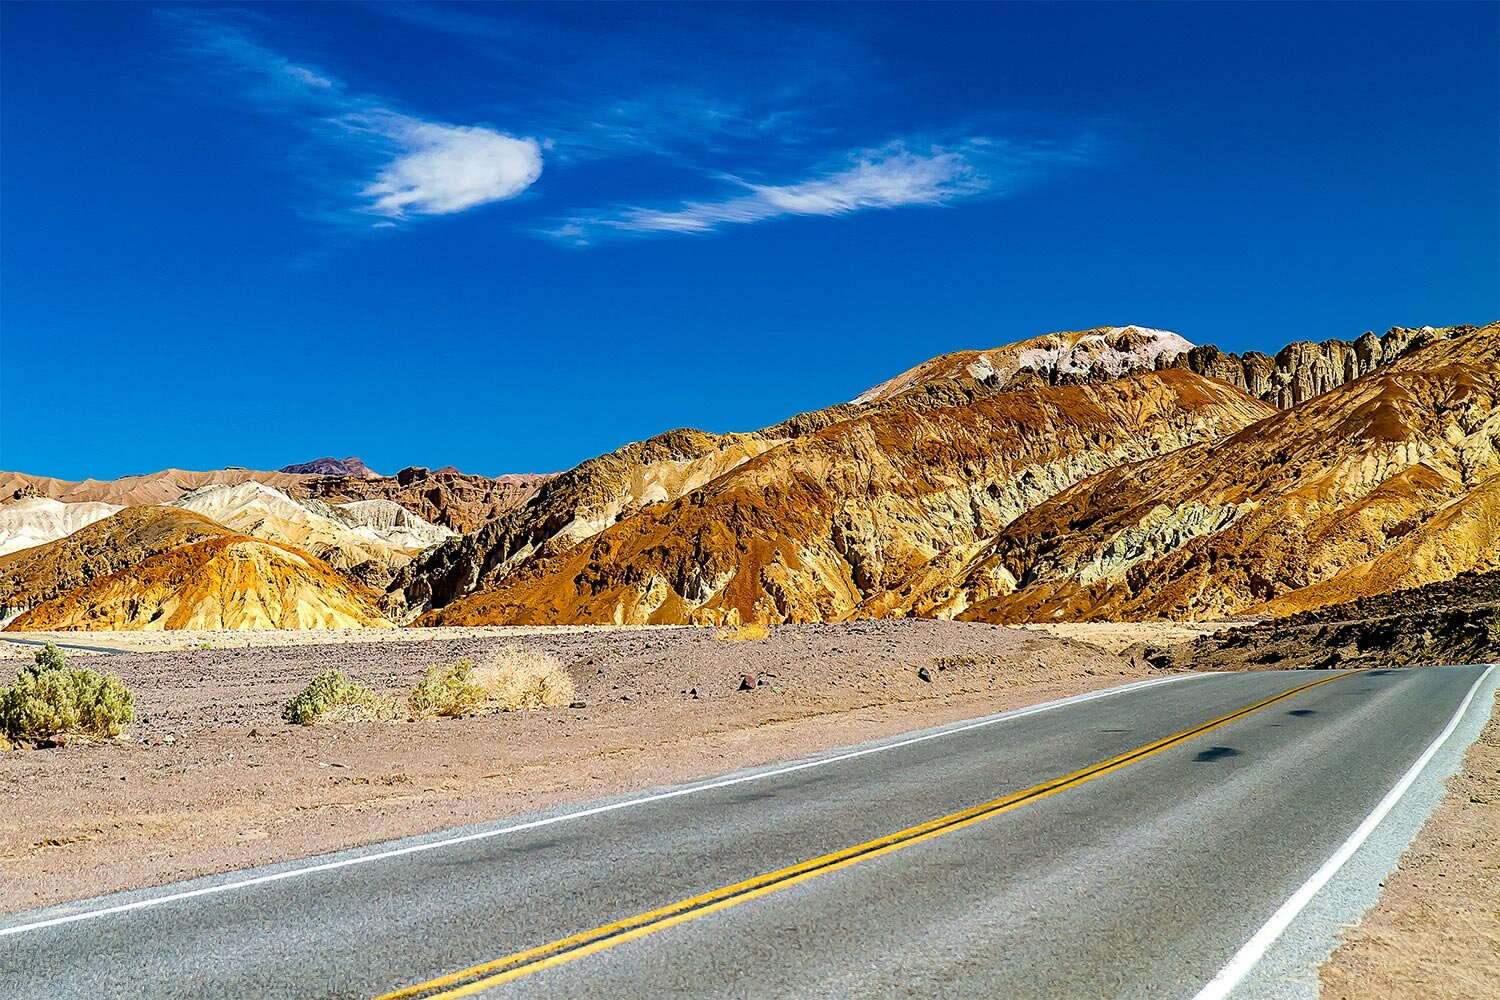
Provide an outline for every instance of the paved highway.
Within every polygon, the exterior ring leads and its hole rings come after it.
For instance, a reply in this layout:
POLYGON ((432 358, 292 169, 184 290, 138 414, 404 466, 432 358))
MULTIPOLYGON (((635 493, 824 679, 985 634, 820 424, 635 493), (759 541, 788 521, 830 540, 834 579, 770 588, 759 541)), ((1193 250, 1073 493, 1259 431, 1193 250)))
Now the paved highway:
POLYGON ((0 992, 9 997, 597 997, 1190 997, 1312 995, 1335 928, 1373 902, 1381 879, 1431 808, 1440 783, 1483 724, 1500 670, 1453 667, 1403 670, 1213 674, 1145 683, 831 754, 819 759, 285 865, 0 918, 0 992))

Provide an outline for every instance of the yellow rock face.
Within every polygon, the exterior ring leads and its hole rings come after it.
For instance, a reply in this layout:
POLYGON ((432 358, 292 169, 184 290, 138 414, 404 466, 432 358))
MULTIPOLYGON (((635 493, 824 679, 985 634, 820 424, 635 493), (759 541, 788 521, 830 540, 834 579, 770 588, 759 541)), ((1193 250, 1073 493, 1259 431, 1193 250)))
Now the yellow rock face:
POLYGON ((269 542, 232 535, 198 542, 158 554, 113 574, 72 589, 22 615, 8 626, 10 630, 167 629, 259 629, 389 627, 393 624, 378 611, 374 593, 344 577, 313 556, 269 542))

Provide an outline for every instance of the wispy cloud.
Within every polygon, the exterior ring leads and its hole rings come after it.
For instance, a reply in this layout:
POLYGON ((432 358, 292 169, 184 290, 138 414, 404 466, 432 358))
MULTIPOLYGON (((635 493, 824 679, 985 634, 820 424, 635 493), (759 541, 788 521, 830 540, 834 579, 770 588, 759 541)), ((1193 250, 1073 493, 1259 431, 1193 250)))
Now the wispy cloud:
POLYGON ((844 164, 796 182, 770 185, 725 176, 733 191, 718 199, 685 201, 669 207, 634 206, 572 217, 544 231, 546 236, 577 245, 588 245, 612 236, 708 233, 728 225, 750 224, 791 216, 836 216, 864 210, 943 205, 965 198, 1006 196, 1050 165, 1087 161, 1091 143, 1086 137, 1064 145, 1049 143, 1023 143, 986 137, 971 137, 953 143, 920 145, 906 140, 849 154, 844 164))
POLYGON ((248 100, 269 113, 287 117, 322 142, 336 146, 369 175, 352 185, 341 179, 335 183, 340 191, 353 192, 353 211, 392 220, 452 214, 519 195, 539 179, 543 167, 542 144, 535 139, 514 136, 485 125, 461 125, 430 119, 398 109, 393 102, 375 96, 350 92, 335 76, 288 58, 257 43, 245 29, 230 23, 186 11, 165 15, 179 27, 189 48, 207 68, 230 75, 248 100))

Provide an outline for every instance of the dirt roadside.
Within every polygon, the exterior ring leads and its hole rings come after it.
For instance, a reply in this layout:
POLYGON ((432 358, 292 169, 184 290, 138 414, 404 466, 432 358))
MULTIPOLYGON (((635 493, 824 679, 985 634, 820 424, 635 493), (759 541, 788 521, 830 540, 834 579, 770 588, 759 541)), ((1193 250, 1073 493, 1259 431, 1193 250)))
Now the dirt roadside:
POLYGON ((706 629, 578 630, 437 639, 164 651, 88 658, 88 664, 120 674, 136 693, 137 721, 119 743, 0 753, 0 911, 22 910, 86 896, 270 863, 550 806, 695 779, 1126 682, 1148 673, 1097 647, 1021 629, 936 620, 781 626, 762 641, 728 642, 706 629), (305 727, 284 724, 280 706, 318 671, 335 666, 385 692, 400 696, 430 664, 483 653, 503 644, 552 652, 569 668, 584 707, 423 722, 381 722, 305 727), (755 675, 750 690, 740 690, 744 674, 755 675))
POLYGON ((1500 997, 1500 701, 1498 697, 1490 720, 1464 758, 1462 769, 1446 783, 1449 790, 1386 882, 1379 902, 1358 924, 1342 933, 1342 943, 1320 970, 1324 1000, 1420 1000, 1500 997))

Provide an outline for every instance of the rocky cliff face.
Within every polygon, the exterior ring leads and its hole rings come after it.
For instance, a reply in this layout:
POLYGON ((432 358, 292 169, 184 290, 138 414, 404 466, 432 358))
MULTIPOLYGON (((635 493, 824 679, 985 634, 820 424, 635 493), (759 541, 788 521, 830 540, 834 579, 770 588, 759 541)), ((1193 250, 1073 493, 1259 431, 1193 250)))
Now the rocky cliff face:
POLYGON ((1095 472, 1235 431, 1275 411, 1235 389, 1183 371, 1168 370, 1110 382, 999 392, 974 384, 935 383, 903 402, 816 416, 799 432, 671 502, 647 506, 553 557, 527 559, 495 586, 422 618, 424 624, 567 622, 655 623, 834 620, 857 612, 863 602, 952 552, 979 544, 1032 505, 1095 472))
POLYGON ((429 522, 459 532, 470 532, 524 505, 551 477, 547 475, 521 474, 487 477, 464 474, 452 469, 430 470, 419 466, 401 470, 396 476, 363 479, 335 476, 308 477, 286 487, 293 497, 320 499, 334 504, 370 500, 386 500, 398 504, 429 522))
POLYGON ((1332 339, 1319 342, 1299 341, 1288 345, 1272 357, 1255 351, 1240 355, 1222 352, 1212 346, 1194 347, 1163 359, 1161 365, 1183 368, 1230 383, 1281 409, 1302 403, 1398 360, 1409 353, 1443 340, 1472 333, 1474 327, 1426 328, 1415 329, 1395 327, 1380 337, 1369 331, 1353 341, 1332 339))
POLYGON ((1041 504, 1004 528, 965 574, 959 606, 964 618, 993 621, 1178 618, 1201 619, 1247 611, 1277 613, 1297 611, 1451 578, 1461 572, 1500 567, 1500 329, 1500 324, 1421 344, 1419 339, 1382 367, 1218 441, 1203 443, 1132 466, 1113 468, 1041 504))

